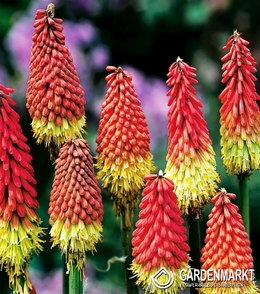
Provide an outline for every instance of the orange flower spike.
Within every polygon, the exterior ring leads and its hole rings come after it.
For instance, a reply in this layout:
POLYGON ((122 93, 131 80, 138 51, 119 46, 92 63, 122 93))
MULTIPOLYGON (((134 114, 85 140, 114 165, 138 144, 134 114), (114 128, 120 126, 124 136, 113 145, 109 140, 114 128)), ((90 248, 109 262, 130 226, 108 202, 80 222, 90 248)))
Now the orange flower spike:
POLYGON ((178 57, 176 61, 170 66, 168 76, 167 85, 171 88, 166 95, 170 97, 168 103, 169 108, 168 117, 168 152, 166 158, 167 162, 165 171, 167 177, 175 182, 175 191, 178 197, 178 203, 182 212, 187 215, 192 219, 196 218, 201 215, 204 205, 210 201, 210 199, 214 194, 217 188, 217 184, 220 180, 216 170, 215 154, 212 145, 206 123, 201 109, 203 105, 196 95, 196 91, 193 85, 198 83, 196 79, 195 68, 191 67, 178 57))
POLYGON ((65 255, 68 271, 74 263, 81 272, 84 267, 86 259, 86 251, 95 251, 95 244, 101 239, 103 212, 103 207, 100 189, 94 172, 93 161, 87 141, 78 137, 77 139, 70 139, 60 148, 58 157, 55 162, 55 174, 50 199, 49 208, 48 212, 50 216, 50 223, 52 227, 50 233, 52 238, 53 246, 58 245, 63 254, 65 255))
POLYGON ((222 83, 226 85, 219 97, 222 104, 220 111, 220 116, 221 152, 223 163, 228 174, 233 174, 237 175, 243 173, 249 174, 254 170, 259 169, 260 165, 260 140, 259 136, 260 130, 260 112, 257 103, 259 96, 256 92, 255 84, 256 78, 254 74, 256 71, 256 63, 247 46, 249 42, 243 39, 236 30, 233 35, 229 37, 226 44, 222 49, 230 51, 221 59, 224 63, 222 67, 222 83))
POLYGON ((132 210, 136 207, 138 195, 144 184, 143 178, 145 174, 150 173, 154 168, 150 151, 150 140, 148 128, 145 116, 141 108, 141 103, 134 89, 131 75, 120 67, 108 66, 106 69, 113 72, 106 77, 107 84, 109 88, 105 96, 105 100, 102 106, 101 116, 98 129, 97 146, 97 165, 98 170, 97 177, 102 180, 102 186, 110 192, 113 200, 117 215, 120 215, 123 208, 129 205, 129 209, 132 210))
POLYGON ((9 284, 11 289, 16 293, 24 294, 29 292, 32 287, 29 277, 28 270, 29 264, 33 253, 37 253, 43 249, 41 243, 43 242, 40 238, 43 234, 43 230, 40 226, 41 222, 35 210, 37 209, 39 205, 37 200, 36 183, 34 176, 34 170, 31 164, 32 158, 30 154, 30 148, 26 143, 27 139, 22 133, 21 127, 19 123, 20 117, 12 107, 17 103, 8 95, 15 90, 0 85, 0 159, 1 161, 0 168, 0 261, 1 267, 5 267, 7 273, 9 277, 9 284))
MULTIPOLYGON (((225 189, 221 189, 212 199, 214 206, 209 216, 206 233, 205 244, 201 251, 202 255, 201 257, 202 267, 203 270, 227 270, 235 272, 240 269, 246 270, 253 270, 253 258, 251 253, 250 242, 249 240, 243 224, 242 218, 238 211, 240 209, 234 204, 230 200, 236 198, 236 195, 232 193, 227 193, 225 189)), ((214 282, 210 281, 203 281, 204 287, 198 289, 199 293, 208 294, 219 294, 248 293, 253 294, 260 293, 256 285, 254 280, 251 280, 251 272, 248 271, 248 280, 245 279, 240 281, 235 279, 227 281, 215 280, 214 282), (234 283, 232 287, 225 287, 227 283, 234 283), (217 286, 213 286, 216 282, 217 286)))
POLYGON ((80 81, 69 50, 65 43, 65 36, 63 33, 62 20, 54 17, 54 4, 49 4, 46 10, 41 9, 36 11, 34 26, 35 31, 32 37, 33 44, 32 45, 30 61, 30 73, 26 97, 27 101, 26 106, 32 119, 32 129, 36 138, 38 143, 44 141, 47 146, 54 144, 59 147, 69 138, 81 137, 84 132, 85 120, 85 102, 83 87, 79 84, 80 81))
MULTIPOLYGON (((184 286, 180 278, 180 270, 189 271, 189 257, 188 252, 190 249, 187 243, 186 229, 183 218, 181 216, 181 212, 177 204, 177 198, 174 192, 174 183, 163 175, 161 170, 158 175, 146 175, 145 179, 147 182, 142 194, 142 199, 140 205, 139 219, 136 223, 136 228, 133 233, 132 246, 133 244, 133 261, 131 267, 133 274, 137 276, 137 283, 141 285, 148 293, 166 293, 164 289, 159 289, 153 282, 152 278, 161 268, 165 268, 168 273, 174 273, 174 283, 167 289, 167 293, 178 293, 178 288, 183 288, 184 286)), ((161 275, 159 283, 165 284, 164 279, 169 277, 161 275)))

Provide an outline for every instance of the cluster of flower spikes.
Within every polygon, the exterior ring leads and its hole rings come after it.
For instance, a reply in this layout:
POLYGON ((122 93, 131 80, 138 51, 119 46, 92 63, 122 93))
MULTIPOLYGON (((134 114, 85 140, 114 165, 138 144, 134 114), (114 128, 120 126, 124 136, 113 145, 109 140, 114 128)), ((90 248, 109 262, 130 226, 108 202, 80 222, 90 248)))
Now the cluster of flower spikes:
POLYGON ((240 280, 235 278, 228 280, 210 280, 203 281, 204 287, 198 289, 199 293, 208 294, 253 294, 260 293, 259 289, 257 287, 251 272, 246 270, 253 270, 253 261, 252 252, 248 235, 245 230, 242 218, 238 211, 239 207, 232 203, 230 199, 236 198, 236 195, 232 193, 228 193, 223 187, 212 199, 214 206, 208 218, 205 242, 205 246, 201 249, 202 257, 201 255, 202 269, 205 270, 227 270, 232 278, 231 270, 234 274, 238 270, 244 270, 247 276, 240 280), (231 285, 227 288, 227 283, 231 285))
POLYGON ((80 84, 79 78, 69 50, 65 43, 65 36, 63 33, 62 19, 54 18, 54 6, 52 3, 48 5, 46 10, 40 9, 36 11, 34 26, 35 31, 32 37, 33 42, 31 51, 30 64, 30 72, 26 97, 27 101, 26 106, 32 119, 32 131, 33 131, 38 143, 44 142, 49 148, 51 154, 51 158, 55 159, 58 152, 58 148, 69 138, 81 137, 84 132, 85 120, 85 101, 83 88, 80 84))
POLYGON ((230 51, 221 59, 224 63, 222 67, 222 83, 227 84, 219 97, 222 104, 220 111, 220 115, 221 153, 223 162, 228 174, 249 174, 254 170, 260 168, 260 113, 258 104, 259 96, 256 92, 255 84, 256 78, 253 73, 256 73, 256 63, 247 46, 249 42, 243 39, 236 30, 233 34, 228 38, 226 44, 222 49, 230 51))
POLYGON ((61 252, 65 254, 68 270, 70 270, 72 265, 76 265, 81 272, 85 264, 87 251, 94 251, 95 245, 101 238, 102 225, 101 224, 103 217, 103 207, 100 189, 94 172, 93 159, 91 155, 87 141, 81 138, 70 139, 60 148, 58 156, 55 162, 55 174, 51 192, 49 207, 50 223, 52 226, 50 233, 53 241, 53 246, 58 245, 61 250, 61 252))
POLYGON ((42 249, 42 242, 43 230, 40 226, 41 221, 36 211, 39 205, 37 200, 36 183, 34 176, 34 170, 31 164, 32 158, 29 153, 30 149, 26 142, 27 140, 23 134, 22 129, 19 123, 20 118, 18 114, 12 107, 17 103, 8 95, 15 90, 0 85, 0 263, 2 268, 4 266, 9 277, 9 284, 14 293, 27 294, 33 287, 29 278, 28 267, 33 253, 39 253, 42 249))
MULTIPOLYGON (((158 175, 154 174, 145 175, 146 185, 142 193, 142 198, 140 206, 139 220, 135 223, 136 228, 133 232, 132 244, 133 246, 133 261, 131 267, 132 272, 137 278, 137 283, 141 285, 148 293, 166 294, 167 293, 178 293, 178 288, 183 288, 185 287, 180 278, 180 271, 187 272, 190 268, 188 264, 189 260, 189 256, 188 252, 190 248, 187 242, 186 230, 180 209, 177 202, 177 198, 174 192, 174 183, 162 174, 164 173, 160 170, 158 175), (157 272, 163 268, 166 273, 174 273, 174 281, 167 289, 163 289, 156 286, 153 279, 157 272)), ((165 285, 169 279, 168 274, 161 274, 157 282, 161 285, 165 285)))
POLYGON ((117 215, 121 215, 123 209, 127 208, 131 211, 136 208, 139 193, 144 185, 143 175, 150 173, 154 168, 150 151, 150 140, 148 126, 145 115, 141 107, 141 103, 134 89, 131 75, 120 67, 107 66, 106 71, 114 71, 106 77, 107 84, 109 88, 105 96, 105 101, 103 102, 98 131, 96 153, 97 151, 97 162, 96 166, 98 170, 97 177, 102 180, 103 187, 109 191, 113 200, 115 210, 117 215))
POLYGON ((165 171, 167 177, 173 181, 175 185, 175 193, 177 194, 179 206, 183 214, 187 215, 188 219, 192 220, 201 215, 204 205, 209 202, 215 193, 217 188, 217 184, 220 180, 216 170, 215 152, 214 152, 205 120, 201 109, 203 105, 196 95, 196 91, 193 85, 198 83, 196 79, 195 68, 191 67, 178 57, 176 61, 170 66, 168 75, 167 85, 171 88, 166 95, 171 97, 168 102, 169 109, 168 114, 168 152, 166 158, 167 162, 165 171))

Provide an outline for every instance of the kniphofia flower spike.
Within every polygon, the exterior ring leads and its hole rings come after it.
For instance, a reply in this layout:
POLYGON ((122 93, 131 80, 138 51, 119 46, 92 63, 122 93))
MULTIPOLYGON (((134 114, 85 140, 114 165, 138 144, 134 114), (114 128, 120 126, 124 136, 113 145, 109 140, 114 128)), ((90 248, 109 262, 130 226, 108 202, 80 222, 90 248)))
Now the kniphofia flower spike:
POLYGON ((79 271, 82 271, 85 265, 87 251, 94 251, 96 243, 101 240, 103 212, 103 207, 100 189, 94 172, 93 161, 87 141, 78 137, 77 139, 70 139, 60 148, 58 157, 55 162, 55 174, 50 199, 49 207, 50 223, 52 227, 50 232, 54 246, 58 245, 64 255, 65 254, 68 269, 69 271, 72 265, 76 265, 79 271))
POLYGON ((12 107, 17 103, 8 95, 15 90, 0 85, 0 266, 4 266, 9 278, 9 284, 14 293, 28 294, 32 286, 29 277, 28 269, 33 253, 39 253, 42 249, 42 240, 43 230, 40 226, 41 222, 36 212, 39 205, 37 200, 36 183, 33 166, 31 165, 32 157, 29 153, 30 149, 26 142, 27 140, 23 134, 22 129, 19 123, 20 117, 12 107))
POLYGON ((199 293, 208 294, 253 294, 260 293, 256 285, 252 274, 253 266, 253 258, 251 253, 250 242, 244 227, 242 218, 238 211, 239 207, 234 204, 230 200, 236 198, 236 195, 232 193, 227 193, 225 189, 222 188, 212 199, 214 206, 209 216, 206 233, 205 244, 201 251, 202 255, 201 257, 202 267, 203 270, 225 270, 229 272, 228 276, 232 277, 231 271, 235 273, 240 270, 247 274, 245 278, 225 280, 218 279, 211 281, 207 280, 202 283, 206 286, 199 289, 199 293))
POLYGON ((233 35, 229 37, 223 49, 230 51, 221 59, 224 63, 222 67, 223 75, 222 83, 226 84, 224 89, 219 97, 221 101, 222 105, 220 109, 220 116, 221 152, 223 163, 228 174, 249 174, 254 170, 259 169, 260 165, 260 112, 257 103, 259 96, 256 92, 255 84, 256 78, 254 74, 256 71, 256 63, 247 46, 249 42, 243 39, 236 30, 233 35))
POLYGON ((178 57, 176 61, 170 66, 168 76, 167 84, 171 89, 166 93, 170 98, 168 102, 169 109, 168 114, 168 152, 166 158, 167 162, 165 171, 167 177, 173 181, 175 185, 175 192, 178 198, 178 203, 183 213, 187 215, 189 219, 194 219, 201 215, 204 205, 209 202, 215 193, 219 179, 216 169, 215 155, 209 135, 206 122, 203 113, 201 109, 203 105, 196 95, 196 91, 193 85, 199 83, 196 79, 195 68, 191 67, 178 57))
POLYGON ((186 228, 178 206, 176 194, 174 192, 174 185, 172 181, 164 176, 161 170, 158 175, 153 174, 145 176, 146 184, 142 194, 142 199, 140 205, 139 219, 136 223, 136 228, 133 233, 132 243, 133 247, 133 262, 131 268, 133 274, 137 276, 137 283, 141 285, 146 291, 146 293, 155 293, 159 294, 174 293, 178 293, 178 288, 183 288, 184 286, 180 278, 180 272, 182 269, 185 273, 189 268, 189 257, 188 252, 190 249, 187 243, 186 228), (156 286, 157 283, 163 285, 169 280, 172 273, 174 277, 173 283, 167 288, 163 289, 156 286), (158 276, 158 281, 154 282, 153 278, 162 268, 165 272, 158 276))
POLYGON ((105 96, 105 100, 102 106, 101 116, 98 129, 97 146, 97 165, 98 170, 97 177, 102 180, 102 184, 111 194, 117 215, 121 214, 123 208, 127 207, 131 212, 136 206, 139 193, 144 185, 143 175, 151 172, 154 168, 150 151, 150 140, 146 117, 142 110, 140 101, 134 89, 131 75, 120 67, 108 66, 106 69, 113 72, 106 77, 107 84, 109 88, 105 96))
POLYGON ((55 149, 57 149, 69 138, 81 137, 84 132, 85 120, 85 101, 83 88, 78 81, 80 81, 69 50, 65 43, 65 36, 63 33, 62 19, 54 18, 54 4, 49 4, 46 10, 40 9, 36 11, 34 25, 35 31, 32 37, 33 42, 31 51, 30 64, 30 74, 28 82, 28 87, 26 95, 27 101, 26 106, 32 119, 32 129, 36 138, 38 143, 44 141, 50 150, 54 152, 53 156, 55 159, 55 149))

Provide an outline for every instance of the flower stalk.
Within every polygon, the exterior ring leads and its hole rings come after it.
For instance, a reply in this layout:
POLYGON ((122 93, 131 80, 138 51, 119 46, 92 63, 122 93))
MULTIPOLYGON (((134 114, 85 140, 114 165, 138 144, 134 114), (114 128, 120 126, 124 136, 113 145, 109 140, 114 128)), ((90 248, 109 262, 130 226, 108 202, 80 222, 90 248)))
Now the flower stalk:
POLYGON ((65 43, 65 36, 63 33, 62 19, 54 18, 55 10, 54 4, 50 3, 46 9, 38 9, 36 12, 34 26, 35 30, 32 37, 33 44, 32 44, 30 60, 30 71, 26 96, 27 101, 26 106, 32 121, 32 130, 38 143, 44 142, 49 149, 52 161, 57 157, 58 150, 67 139, 81 137, 84 132, 85 122, 85 101, 83 88, 80 84, 79 78, 69 50, 65 43))
POLYGON ((131 268, 133 274, 137 277, 137 281, 147 293, 156 293, 160 294, 167 293, 178 293, 179 288, 184 289, 185 285, 180 278, 180 271, 189 271, 189 258, 188 251, 191 249, 187 243, 186 228, 183 224, 184 221, 177 203, 177 198, 174 192, 174 185, 172 181, 164 176, 161 169, 158 174, 145 175, 146 185, 142 193, 142 199, 140 205, 139 219, 136 223, 136 228, 133 233, 133 237, 132 241, 133 247, 133 262, 131 268), (160 285, 164 285, 169 279, 170 273, 174 274, 174 279, 167 289, 160 288, 160 285), (162 270, 168 273, 159 275, 158 280, 154 281, 154 276, 162 270))
POLYGON ((166 158, 167 162, 165 171, 167 177, 173 181, 175 185, 175 192, 178 198, 178 203, 182 212, 187 217, 189 222, 199 219, 204 209, 204 205, 208 203, 213 196, 217 188, 217 184, 220 180, 216 170, 215 153, 213 149, 206 123, 203 113, 201 109, 203 105, 196 95, 196 91, 193 85, 199 83, 196 79, 195 68, 191 67, 178 57, 176 61, 170 66, 168 76, 167 84, 170 88, 167 94, 170 98, 168 102, 169 109, 168 114, 168 152, 166 158))
POLYGON ((36 211, 39 206, 37 199, 36 182, 34 175, 34 170, 31 164, 32 160, 30 153, 30 149, 26 142, 27 138, 23 135, 21 127, 19 123, 20 117, 12 107, 17 103, 8 95, 15 90, 7 88, 0 84, 0 162, 0 242, 0 266, 5 269, 9 279, 9 286, 15 294, 29 294, 30 290, 33 294, 34 288, 29 277, 29 264, 33 254, 42 251, 42 236, 44 235, 43 228, 40 227, 41 221, 36 211))
POLYGON ((120 67, 107 66, 107 71, 113 71, 106 78, 108 88, 102 107, 98 130, 97 145, 97 162, 96 166, 98 170, 97 177, 102 180, 102 186, 110 192, 113 202, 116 215, 120 216, 122 212, 127 207, 131 212, 136 208, 140 191, 144 185, 143 176, 153 170, 154 168, 150 151, 150 140, 147 121, 144 113, 141 107, 141 103, 134 89, 131 75, 120 67))
POLYGON ((256 294, 260 292, 256 284, 254 275, 252 275, 253 270, 253 262, 252 251, 250 247, 250 242, 244 226, 242 218, 238 211, 240 209, 230 201, 236 198, 236 195, 232 193, 228 193, 223 187, 212 199, 214 206, 209 216, 209 219, 207 223, 207 228, 205 241, 205 245, 202 250, 201 263, 202 261, 202 269, 206 270, 226 270, 229 275, 231 271, 244 270, 246 275, 242 277, 234 278, 227 281, 220 278, 218 278, 213 281, 207 277, 203 287, 197 290, 202 294, 245 293, 256 294), (228 282, 229 286, 227 289, 227 283, 228 282))
POLYGON ((223 163, 228 174, 236 174, 239 183, 241 202, 241 210, 247 232, 250 233, 250 226, 248 181, 252 172, 260 168, 260 140, 259 136, 260 128, 260 112, 257 102, 260 98, 256 91, 255 84, 256 78, 254 74, 256 71, 256 63, 248 48, 249 42, 241 38, 241 34, 236 31, 227 40, 226 45, 222 48, 229 51, 222 59, 223 64, 222 69, 223 73, 221 82, 226 85, 219 97, 221 101, 222 105, 220 109, 220 117, 221 151, 223 163))
POLYGON ((141 103, 134 89, 131 75, 121 67, 107 66, 107 71, 112 71, 106 78, 108 88, 102 107, 98 130, 97 145, 97 176, 102 182, 102 186, 109 191, 112 199, 116 215, 121 217, 122 223, 122 235, 123 239, 124 253, 127 257, 125 264, 125 272, 127 293, 132 294, 138 293, 138 288, 135 284, 135 279, 131 279, 131 272, 129 269, 132 259, 131 233, 133 229, 133 223, 134 211, 137 205, 140 192, 144 185, 144 175, 151 172, 154 168, 150 151, 150 140, 147 121, 141 107, 141 103))
POLYGON ((78 137, 77 139, 70 139, 60 148, 58 156, 55 162, 55 174, 51 193, 48 214, 49 212, 51 227, 50 234, 52 238, 53 246, 58 246, 65 258, 65 262, 67 270, 67 274, 69 274, 69 282, 66 283, 70 289, 82 289, 83 272, 86 260, 86 253, 90 251, 95 252, 95 244, 101 240, 103 213, 103 207, 100 189, 94 171, 93 161, 87 141, 78 137))
POLYGON ((77 294, 84 293, 83 291, 82 274, 75 265, 73 265, 70 271, 71 271, 69 275, 69 294, 77 294))

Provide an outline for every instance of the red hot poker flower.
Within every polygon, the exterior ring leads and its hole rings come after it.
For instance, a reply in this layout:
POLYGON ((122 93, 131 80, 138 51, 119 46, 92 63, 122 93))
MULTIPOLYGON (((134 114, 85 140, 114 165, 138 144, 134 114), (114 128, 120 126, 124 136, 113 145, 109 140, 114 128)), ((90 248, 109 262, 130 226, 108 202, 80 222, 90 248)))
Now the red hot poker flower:
POLYGON ((98 178, 102 180, 103 187, 109 190, 112 196, 117 215, 120 215, 123 208, 129 206, 130 211, 136 207, 138 195, 144 184, 143 178, 145 174, 150 173, 154 168, 150 151, 150 140, 146 117, 142 110, 140 101, 134 89, 131 75, 120 67, 107 66, 107 70, 112 72, 106 78, 107 84, 109 88, 105 96, 105 100, 102 106, 101 116, 98 129, 97 146, 97 158, 98 178))
POLYGON ((15 293, 23 294, 28 293, 32 286, 29 278, 28 269, 32 255, 42 250, 41 242, 43 241, 39 238, 43 235, 43 229, 39 227, 41 222, 36 212, 39 205, 37 200, 36 183, 34 176, 34 170, 31 164, 32 158, 30 154, 30 149, 26 142, 26 137, 22 134, 22 130, 19 121, 19 116, 12 107, 16 104, 9 95, 13 90, 0 85, 0 263, 2 267, 4 266, 9 277, 9 285, 15 293))
POLYGON ((217 182, 219 182, 219 177, 216 171, 215 155, 209 135, 206 122, 201 109, 203 105, 196 95, 196 91, 193 85, 198 83, 196 79, 195 68, 191 67, 178 57, 176 61, 170 66, 168 76, 167 85, 171 88, 166 94, 170 97, 168 104, 170 108, 168 114, 168 146, 167 163, 165 171, 167 177, 173 180, 181 211, 185 214, 192 220, 202 213, 204 205, 209 202, 217 188, 217 182))
POLYGON ((86 260, 86 251, 95 251, 95 245, 101 238, 103 211, 103 207, 101 195, 101 191, 94 173, 93 161, 87 141, 78 137, 77 139, 70 139, 60 148, 58 157, 55 162, 55 174, 50 199, 49 207, 50 223, 52 226, 50 233, 52 237, 53 246, 58 245, 61 250, 65 255, 67 264, 69 270, 74 263, 82 272, 86 260))
MULTIPOLYGON (((137 283, 141 285, 149 293, 165 293, 154 284, 152 279, 157 272, 163 267, 167 273, 174 273, 174 281, 166 293, 178 293, 178 288, 184 286, 180 278, 180 270, 188 271, 189 267, 188 265, 189 257, 188 252, 190 249, 187 243, 186 228, 183 224, 184 220, 181 216, 181 212, 178 206, 176 194, 174 192, 174 183, 163 175, 161 170, 158 175, 145 175, 146 185, 142 194, 142 199, 140 205, 139 219, 136 223, 136 228, 133 233, 132 246, 133 244, 133 261, 131 269, 137 277, 137 283)), ((165 275, 161 275, 158 282, 165 284, 165 279, 170 279, 165 275)))
POLYGON ((238 270, 248 270, 248 276, 242 280, 233 279, 228 281, 216 280, 214 282, 210 281, 203 282, 206 286, 199 289, 199 293, 210 294, 221 294, 225 293, 229 294, 236 293, 247 293, 254 294, 259 293, 255 281, 251 277, 251 273, 249 270, 253 270, 253 258, 251 253, 250 242, 249 240, 243 224, 242 218, 238 211, 238 207, 229 200, 236 198, 236 195, 231 193, 227 193, 225 189, 221 189, 212 199, 214 206, 209 216, 209 219, 207 223, 208 228, 206 232, 205 245, 201 251, 202 255, 201 259, 202 265, 202 269, 206 270, 227 270, 234 273, 238 270), (232 287, 227 288, 225 284, 229 283, 232 287), (214 287, 214 283, 218 284, 214 287))
POLYGON ((226 84, 225 88, 222 92, 219 97, 221 101, 222 105, 220 109, 220 117, 221 151, 223 163, 226 169, 228 174, 239 174, 246 173, 250 174, 252 171, 260 168, 260 112, 257 103, 259 96, 256 92, 255 84, 256 78, 254 74, 256 71, 256 63, 247 46, 249 42, 243 39, 237 31, 234 31, 234 34, 228 38, 227 42, 223 49, 230 51, 221 59, 224 63, 222 67, 223 75, 222 83, 226 84))
POLYGON ((54 4, 49 4, 46 10, 41 9, 36 11, 34 26, 35 31, 32 37, 33 42, 32 46, 30 62, 30 74, 28 82, 28 87, 26 95, 27 101, 26 106, 32 119, 32 129, 36 138, 38 143, 44 141, 46 145, 54 144, 59 147, 69 138, 81 137, 81 135, 84 131, 85 121, 85 101, 83 88, 79 83, 79 78, 70 53, 65 43, 65 36, 63 33, 62 19, 54 18, 54 4))

